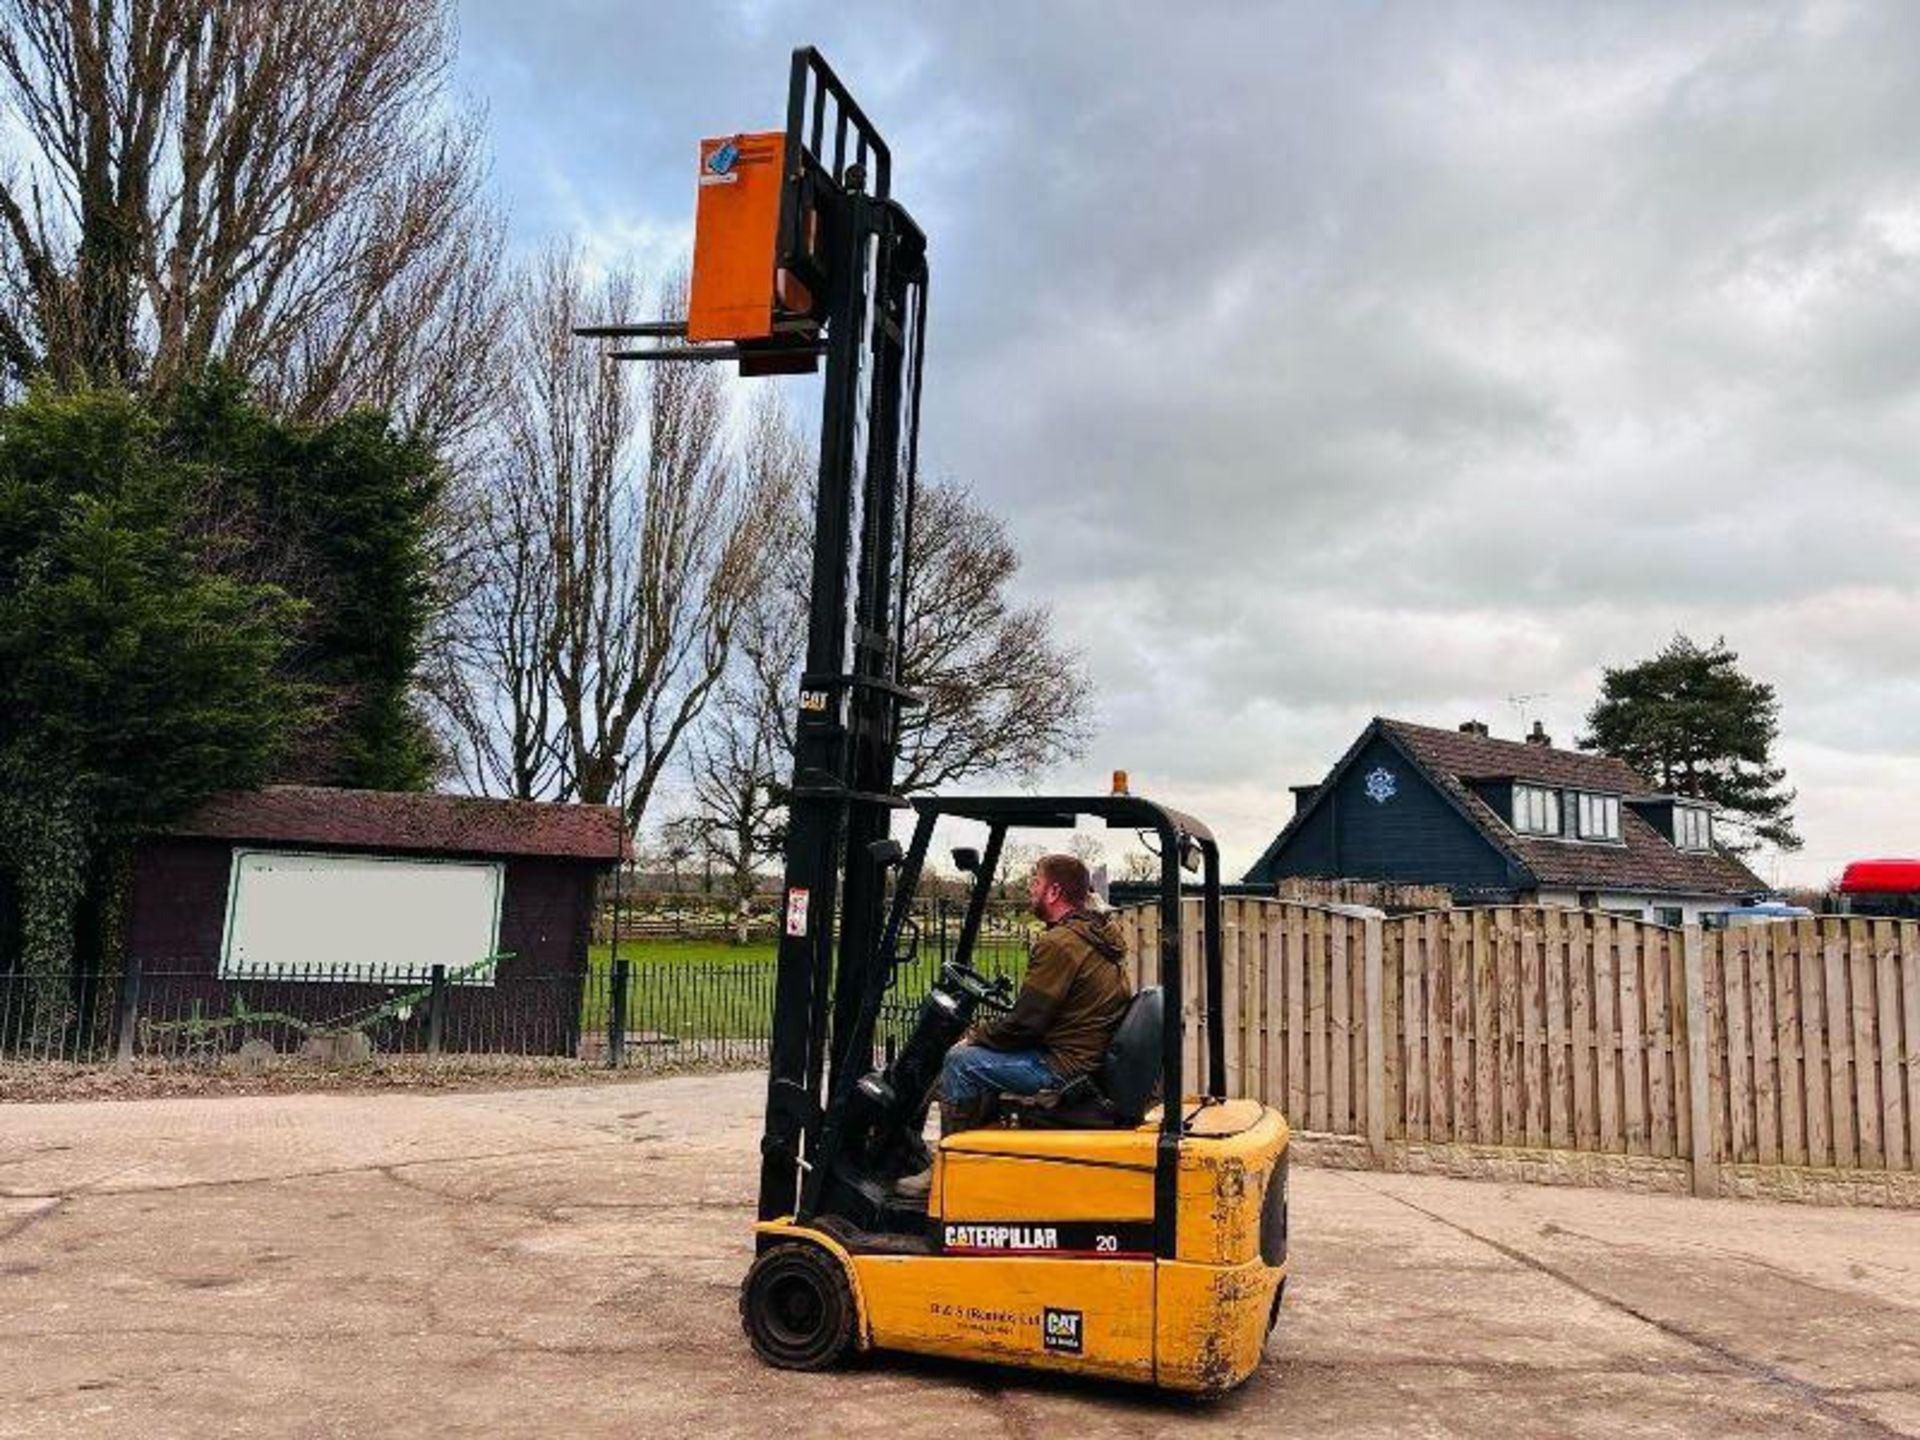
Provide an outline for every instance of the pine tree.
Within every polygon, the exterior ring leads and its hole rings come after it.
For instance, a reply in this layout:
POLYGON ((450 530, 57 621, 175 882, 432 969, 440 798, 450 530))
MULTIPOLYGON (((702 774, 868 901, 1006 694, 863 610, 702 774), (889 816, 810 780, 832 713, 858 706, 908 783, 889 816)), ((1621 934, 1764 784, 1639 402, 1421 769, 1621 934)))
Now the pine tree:
POLYGON ((1656 656, 1630 666, 1605 669, 1601 697, 1587 715, 1588 733, 1577 740, 1580 747, 1616 755, 1656 781, 1664 792, 1711 802, 1725 819, 1753 840, 1725 847, 1743 853, 1762 841, 1790 851, 1803 843, 1793 827, 1794 790, 1784 788, 1785 770, 1773 764, 1773 748, 1778 736, 1778 703, 1773 686, 1746 677, 1737 667, 1738 656, 1721 638, 1705 648, 1679 633, 1656 656))
POLYGON ((301 607, 277 586, 224 574, 204 564, 204 477, 163 452, 154 420, 137 400, 110 391, 62 396, 42 389, 0 415, 0 861, 10 873, 24 970, 35 978, 36 1024, 46 1032, 60 1028, 62 972, 73 968, 73 923, 90 878, 114 850, 214 791, 265 780, 305 715, 304 691, 283 669, 301 607))
POLYGON ((305 616, 291 660, 298 677, 313 687, 319 711, 275 772, 273 779, 381 790, 419 790, 429 783, 436 757, 426 724, 414 700, 414 682, 429 614, 432 560, 427 533, 441 491, 442 469, 431 446, 421 437, 399 432, 380 411, 362 410, 314 424, 291 423, 266 411, 231 372, 216 370, 162 401, 161 441, 171 455, 203 474, 219 502, 215 562, 273 582, 304 603, 305 616))

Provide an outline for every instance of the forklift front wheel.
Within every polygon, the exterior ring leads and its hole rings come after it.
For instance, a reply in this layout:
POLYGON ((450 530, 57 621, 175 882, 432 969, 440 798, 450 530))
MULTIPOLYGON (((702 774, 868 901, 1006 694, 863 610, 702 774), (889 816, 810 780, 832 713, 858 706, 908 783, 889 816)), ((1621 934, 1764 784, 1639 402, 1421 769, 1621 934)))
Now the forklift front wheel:
POLYGON ((789 1242, 768 1250, 755 1261, 743 1282, 740 1305, 743 1326, 754 1350, 764 1362, 782 1368, 813 1371, 828 1368, 842 1360, 855 1343, 856 1306, 844 1268, 835 1257, 816 1245, 789 1242))

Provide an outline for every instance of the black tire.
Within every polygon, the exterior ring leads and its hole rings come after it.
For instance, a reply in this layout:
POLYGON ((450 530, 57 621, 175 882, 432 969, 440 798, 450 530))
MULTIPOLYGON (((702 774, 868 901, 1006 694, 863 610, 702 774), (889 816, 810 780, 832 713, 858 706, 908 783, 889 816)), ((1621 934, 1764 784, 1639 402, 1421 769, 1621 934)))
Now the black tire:
POLYGON ((740 1308, 743 1327, 756 1354, 766 1363, 781 1368, 814 1372, 840 1363, 854 1346, 856 1306, 846 1272, 837 1259, 818 1246, 804 1243, 786 1243, 770 1249, 756 1259, 742 1285, 740 1308))

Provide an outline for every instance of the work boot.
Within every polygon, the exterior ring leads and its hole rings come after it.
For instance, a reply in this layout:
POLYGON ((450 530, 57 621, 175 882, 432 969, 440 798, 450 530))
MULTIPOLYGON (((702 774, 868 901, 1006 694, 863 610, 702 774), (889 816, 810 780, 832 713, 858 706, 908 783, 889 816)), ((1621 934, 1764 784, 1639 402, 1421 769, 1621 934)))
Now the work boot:
MULTIPOLYGON (((940 1101, 940 1138, 969 1129, 979 1128, 988 1123, 995 1105, 995 1096, 981 1096, 969 1102, 940 1101)), ((892 1186, 892 1194, 907 1199, 925 1199, 930 1196, 932 1169, 930 1164, 925 1170, 897 1179, 892 1186)))

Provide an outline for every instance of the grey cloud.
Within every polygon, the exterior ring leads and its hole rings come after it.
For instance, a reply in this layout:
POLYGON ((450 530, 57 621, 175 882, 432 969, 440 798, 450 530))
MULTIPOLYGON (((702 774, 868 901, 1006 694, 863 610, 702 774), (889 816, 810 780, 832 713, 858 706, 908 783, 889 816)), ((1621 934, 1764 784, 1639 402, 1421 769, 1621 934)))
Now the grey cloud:
MULTIPOLYGON (((686 224, 694 136, 778 122, 788 46, 819 42, 894 142, 898 191, 933 235, 935 272, 925 456, 1006 513, 1029 561, 1025 584, 1087 655, 1103 694, 1103 733, 1074 782, 1095 784, 1116 756, 1191 803, 1220 806, 1223 832, 1247 859, 1285 811, 1284 784, 1316 775, 1375 710, 1449 723, 1475 711, 1504 729, 1507 694, 1545 691, 1549 727, 1570 738, 1603 666, 1644 655, 1676 629, 1727 636, 1781 692, 1792 755, 1920 754, 1920 475, 1920 157, 1920 11, 1905 6, 1741 5, 1025 6, 569 4, 530 24, 520 4, 473 0, 464 6, 465 81, 491 107, 499 179, 524 243, 586 224, 613 246, 686 224)), ((1802 787, 1808 832, 1896 849, 1887 809, 1839 783, 1802 787)))

